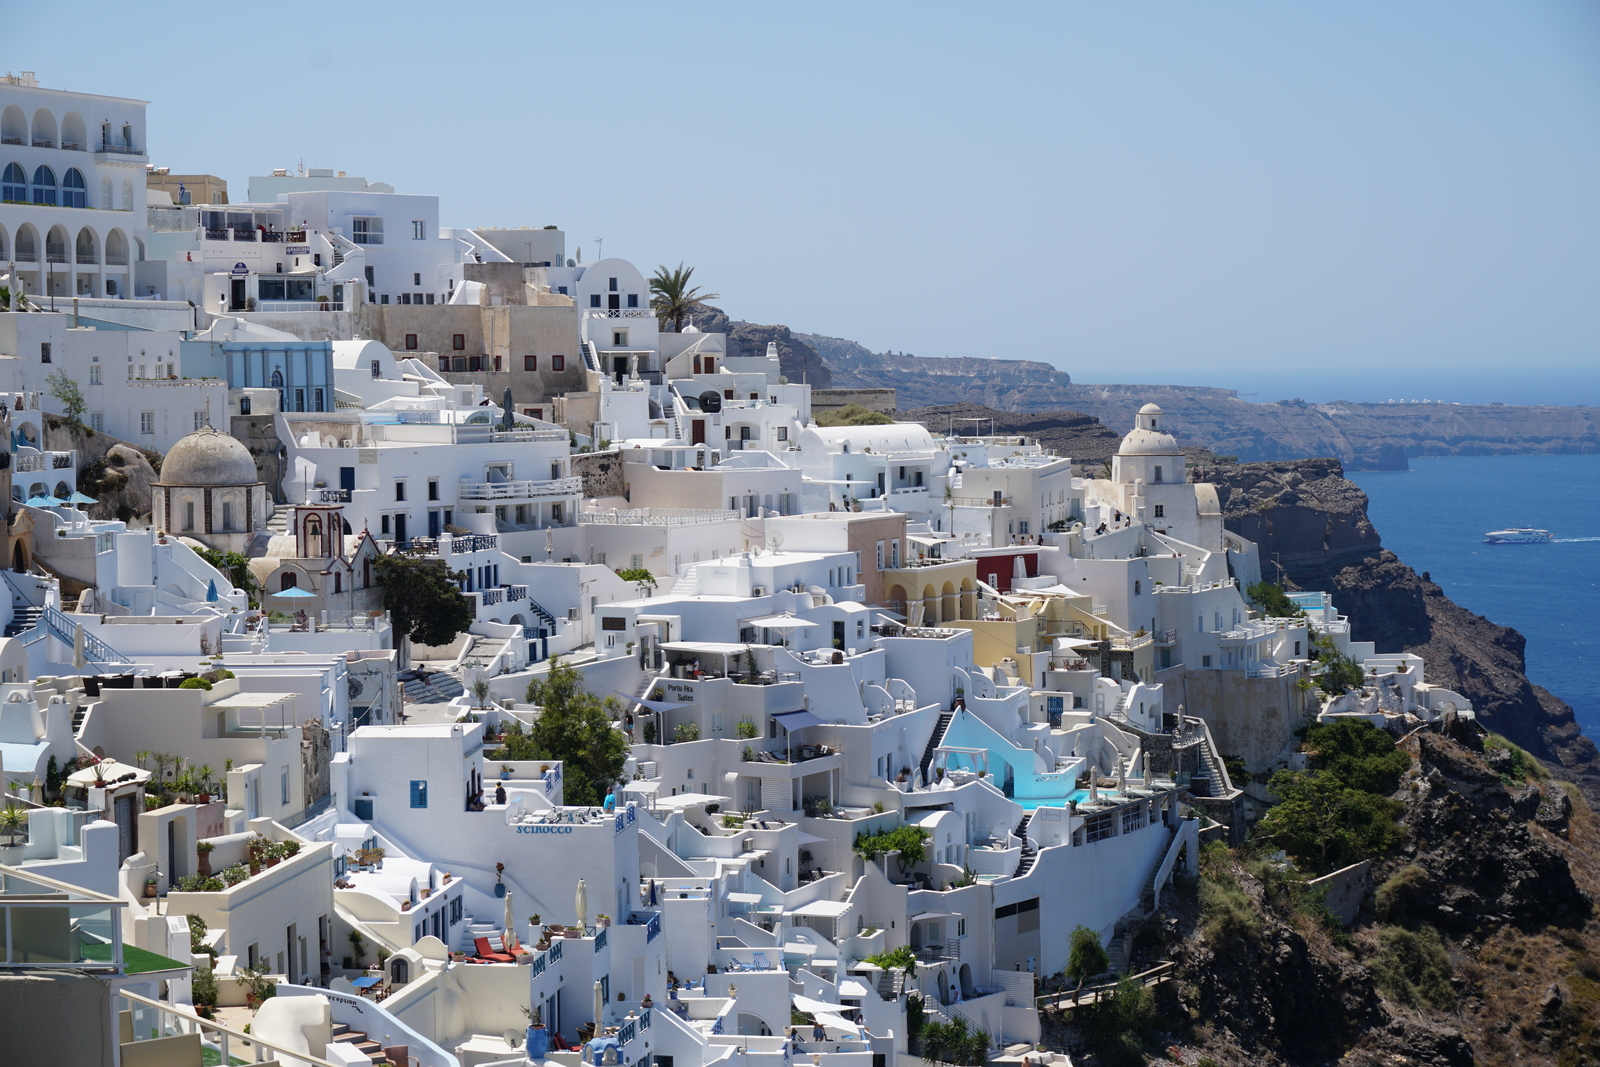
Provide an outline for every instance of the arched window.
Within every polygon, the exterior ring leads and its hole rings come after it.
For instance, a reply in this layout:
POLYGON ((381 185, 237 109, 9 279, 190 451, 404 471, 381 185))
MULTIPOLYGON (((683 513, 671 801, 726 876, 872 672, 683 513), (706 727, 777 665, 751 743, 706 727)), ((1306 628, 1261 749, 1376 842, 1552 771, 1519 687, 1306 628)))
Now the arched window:
POLYGON ((1142 594, 1142 584, 1139 580, 1135 580, 1133 592, 1136 597, 1142 594))
POLYGON ((121 210, 133 210, 133 194, 131 181, 126 179, 122 182, 121 199, 121 210))
POLYGON ((81 264, 94 264, 98 262, 95 233, 85 226, 79 233, 76 240, 76 261, 81 264))
POLYGON ((61 206, 79 208, 85 208, 87 204, 86 186, 82 173, 76 168, 69 168, 63 177, 61 206))
POLYGON ((33 177, 33 190, 32 203, 42 205, 56 205, 58 200, 55 176, 49 167, 41 165, 35 171, 33 177))
POLYGON ((280 584, 280 591, 298 587, 298 574, 292 571, 286 571, 281 575, 280 584))
POLYGON ((338 593, 342 592, 342 574, 336 570, 333 575, 334 581, 333 593, 338 593))
POLYGON ((108 210, 114 208, 113 191, 111 180, 108 178, 103 178, 101 184, 101 194, 97 207, 108 210))
POLYGON ((128 262, 128 252, 127 239, 119 229, 113 229, 106 235, 106 263, 115 266, 125 266, 128 262))
POLYGON ((21 262, 36 262, 38 257, 38 246, 36 233, 31 226, 25 225, 18 229, 15 240, 15 258, 21 262))
POLYGON ((26 173, 20 165, 14 162, 6 166, 3 176, 3 185, 0 185, 0 198, 7 201, 28 202, 28 194, 26 173))

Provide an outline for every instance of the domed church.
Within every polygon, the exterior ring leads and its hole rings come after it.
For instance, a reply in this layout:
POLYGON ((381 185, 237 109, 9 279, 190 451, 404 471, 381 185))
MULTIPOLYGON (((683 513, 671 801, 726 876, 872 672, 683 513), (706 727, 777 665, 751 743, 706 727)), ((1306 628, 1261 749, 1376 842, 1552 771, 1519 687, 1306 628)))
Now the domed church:
POLYGON ((1214 552, 1222 547, 1222 517, 1214 485, 1188 483, 1186 459, 1174 437, 1165 430, 1165 413, 1155 403, 1147 403, 1138 411, 1134 428, 1125 436, 1111 462, 1111 479, 1095 481, 1093 495, 1124 517, 1144 520, 1159 533, 1167 534, 1183 542, 1214 552))
POLYGON ((152 524, 158 531, 193 539, 215 550, 244 552, 257 531, 264 528, 270 509, 267 486, 260 480, 251 453, 237 439, 208 425, 180 439, 165 455, 157 481, 152 486, 152 524))

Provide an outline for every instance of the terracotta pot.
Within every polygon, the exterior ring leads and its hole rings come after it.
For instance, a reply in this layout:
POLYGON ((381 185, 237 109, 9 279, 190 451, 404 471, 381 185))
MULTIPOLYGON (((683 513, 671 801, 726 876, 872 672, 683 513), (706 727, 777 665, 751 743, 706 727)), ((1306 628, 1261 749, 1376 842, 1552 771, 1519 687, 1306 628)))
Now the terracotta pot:
POLYGON ((202 877, 210 877, 213 872, 210 861, 210 852, 198 852, 197 859, 196 873, 202 877))
POLYGON ((158 895, 158 888, 156 884, 148 883, 145 885, 144 894, 145 898, 156 898, 158 895))

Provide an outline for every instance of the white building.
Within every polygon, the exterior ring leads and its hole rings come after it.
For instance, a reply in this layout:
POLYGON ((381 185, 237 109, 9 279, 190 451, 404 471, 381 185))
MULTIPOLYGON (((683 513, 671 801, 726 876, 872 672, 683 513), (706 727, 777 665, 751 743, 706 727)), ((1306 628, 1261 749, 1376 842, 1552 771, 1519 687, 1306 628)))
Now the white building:
POLYGON ((0 263, 15 265, 15 282, 38 306, 51 307, 51 298, 126 298, 133 287, 135 264, 145 256, 145 101, 43 88, 29 71, 0 80, 0 263))

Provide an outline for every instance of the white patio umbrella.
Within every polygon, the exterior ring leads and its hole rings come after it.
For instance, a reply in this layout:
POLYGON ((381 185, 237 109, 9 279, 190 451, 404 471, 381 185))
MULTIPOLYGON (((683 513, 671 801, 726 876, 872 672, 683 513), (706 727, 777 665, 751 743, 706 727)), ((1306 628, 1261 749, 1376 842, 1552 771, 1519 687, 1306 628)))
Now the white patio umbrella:
POLYGON ((585 927, 588 911, 586 883, 581 877, 577 883, 575 894, 575 908, 579 927, 585 927))
POLYGON ((87 664, 86 655, 86 638, 85 627, 83 623, 78 623, 74 635, 72 665, 75 670, 81 672, 87 664))
POLYGON ((604 993, 601 981, 596 980, 593 987, 595 1027, 595 1038, 600 1037, 604 1018, 604 993))
POLYGON ((505 939, 509 952, 509 946, 515 937, 515 928, 513 924, 513 892, 508 888, 504 900, 504 917, 505 939))

